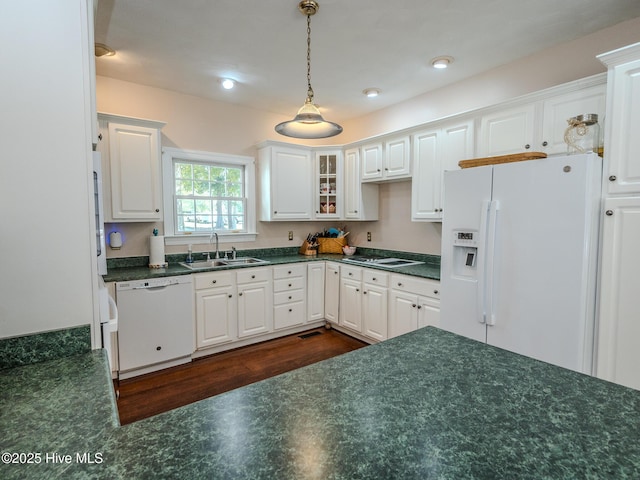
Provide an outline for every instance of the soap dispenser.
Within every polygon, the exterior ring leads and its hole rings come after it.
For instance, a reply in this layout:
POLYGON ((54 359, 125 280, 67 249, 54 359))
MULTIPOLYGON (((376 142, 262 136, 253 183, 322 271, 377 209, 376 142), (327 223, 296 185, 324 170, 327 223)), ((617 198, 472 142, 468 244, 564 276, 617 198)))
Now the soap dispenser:
POLYGON ((188 254, 186 258, 185 263, 193 263, 192 246, 190 243, 188 246, 188 254))

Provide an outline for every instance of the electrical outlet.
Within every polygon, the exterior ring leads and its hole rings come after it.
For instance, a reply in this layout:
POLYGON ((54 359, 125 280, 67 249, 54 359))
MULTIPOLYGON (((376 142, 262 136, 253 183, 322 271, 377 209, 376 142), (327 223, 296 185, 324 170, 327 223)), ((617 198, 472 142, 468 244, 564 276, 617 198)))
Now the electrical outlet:
POLYGON ((367 232, 367 241, 370 242, 371 242, 371 232, 367 232))
POLYGON ((288 240, 291 241, 293 240, 293 231, 289 231, 288 234, 288 240))

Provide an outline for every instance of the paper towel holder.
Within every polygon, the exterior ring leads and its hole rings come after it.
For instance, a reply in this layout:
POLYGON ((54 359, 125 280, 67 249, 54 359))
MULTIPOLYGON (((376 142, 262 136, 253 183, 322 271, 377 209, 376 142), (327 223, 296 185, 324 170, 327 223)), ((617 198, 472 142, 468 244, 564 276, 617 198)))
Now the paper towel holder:
POLYGON ((111 231, 109 238, 109 242, 111 249, 118 250, 122 247, 123 244, 121 232, 113 231, 112 233, 111 231))

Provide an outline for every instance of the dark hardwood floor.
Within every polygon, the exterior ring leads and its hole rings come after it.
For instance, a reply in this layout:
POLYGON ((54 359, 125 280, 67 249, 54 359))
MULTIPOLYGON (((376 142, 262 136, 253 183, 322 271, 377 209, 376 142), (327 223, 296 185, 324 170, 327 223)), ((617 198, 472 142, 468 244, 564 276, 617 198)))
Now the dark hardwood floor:
POLYGON ((114 385, 119 394, 117 403, 121 424, 127 424, 243 386, 353 350, 364 347, 366 343, 333 330, 327 330, 322 327, 305 332, 197 359, 190 363, 122 381, 115 380, 114 385))

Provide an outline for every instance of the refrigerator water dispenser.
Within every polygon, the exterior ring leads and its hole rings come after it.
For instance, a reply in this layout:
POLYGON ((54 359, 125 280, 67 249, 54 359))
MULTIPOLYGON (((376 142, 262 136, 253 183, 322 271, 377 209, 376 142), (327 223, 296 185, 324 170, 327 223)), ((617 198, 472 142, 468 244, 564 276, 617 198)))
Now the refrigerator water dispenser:
POLYGON ((477 275, 476 263, 478 251, 478 242, 477 240, 478 232, 466 230, 467 231, 453 231, 453 274, 460 277, 466 277, 471 279, 475 279, 477 275))

